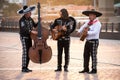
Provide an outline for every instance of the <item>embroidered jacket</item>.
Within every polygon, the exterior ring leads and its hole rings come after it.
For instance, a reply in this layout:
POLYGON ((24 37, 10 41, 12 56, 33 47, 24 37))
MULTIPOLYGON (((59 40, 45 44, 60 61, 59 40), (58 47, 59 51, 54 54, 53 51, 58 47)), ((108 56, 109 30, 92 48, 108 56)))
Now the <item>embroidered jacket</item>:
POLYGON ((30 32, 33 28, 34 27, 38 26, 37 25, 30 16, 27 20, 24 15, 19 21, 20 32, 19 32, 21 37, 30 37, 30 32))

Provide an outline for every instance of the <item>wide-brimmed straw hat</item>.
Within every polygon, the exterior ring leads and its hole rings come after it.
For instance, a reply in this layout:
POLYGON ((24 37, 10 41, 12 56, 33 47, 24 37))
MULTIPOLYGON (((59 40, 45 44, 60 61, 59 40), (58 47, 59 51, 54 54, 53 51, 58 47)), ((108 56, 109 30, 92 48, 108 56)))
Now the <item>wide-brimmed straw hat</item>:
POLYGON ((89 14, 95 14, 97 18, 98 17, 103 16, 101 15, 103 14, 97 11, 94 10, 96 9, 92 9, 90 10, 84 11, 81 13, 87 16, 89 16, 89 14))
POLYGON ((19 14, 25 14, 34 10, 35 10, 35 6, 29 6, 29 8, 26 4, 25 6, 22 6, 24 7, 16 12, 19 14))

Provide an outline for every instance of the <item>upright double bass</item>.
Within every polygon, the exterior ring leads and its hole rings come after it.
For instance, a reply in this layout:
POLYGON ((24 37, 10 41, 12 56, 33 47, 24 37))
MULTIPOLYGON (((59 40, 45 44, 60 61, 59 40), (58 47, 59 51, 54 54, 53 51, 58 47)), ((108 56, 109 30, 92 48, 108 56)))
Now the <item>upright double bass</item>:
POLYGON ((37 63, 41 63, 39 64, 47 62, 51 59, 52 53, 51 47, 47 45, 46 41, 48 38, 49 34, 49 30, 46 29, 42 27, 40 17, 40 4, 38 1, 38 28, 37 26, 38 34, 37 35, 33 34, 31 34, 31 38, 34 40, 34 44, 29 50, 29 58, 30 58, 32 62, 37 63))

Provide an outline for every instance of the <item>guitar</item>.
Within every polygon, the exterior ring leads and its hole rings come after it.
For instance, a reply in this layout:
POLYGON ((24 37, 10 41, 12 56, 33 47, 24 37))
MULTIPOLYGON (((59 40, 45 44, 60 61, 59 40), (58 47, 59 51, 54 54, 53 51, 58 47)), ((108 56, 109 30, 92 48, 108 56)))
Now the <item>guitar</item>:
POLYGON ((56 31, 51 30, 52 39, 54 40, 58 40, 60 38, 64 36, 66 31, 63 30, 63 27, 66 27, 67 29, 67 26, 70 26, 74 24, 74 21, 71 21, 65 25, 62 26, 60 22, 60 25, 56 26, 55 27, 54 29, 58 30, 56 31))
POLYGON ((84 28, 83 32, 81 33, 80 40, 83 41, 84 41, 87 36, 87 33, 89 29, 90 24, 89 26, 88 24, 88 26, 84 28))

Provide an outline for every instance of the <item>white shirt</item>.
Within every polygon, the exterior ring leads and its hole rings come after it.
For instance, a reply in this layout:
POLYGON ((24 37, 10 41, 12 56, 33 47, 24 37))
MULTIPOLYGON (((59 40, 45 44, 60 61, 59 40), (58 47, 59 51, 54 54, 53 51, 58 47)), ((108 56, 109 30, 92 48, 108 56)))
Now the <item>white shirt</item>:
MULTIPOLYGON (((89 26, 90 29, 89 29, 89 31, 88 31, 88 36, 86 37, 86 40, 91 40, 91 39, 99 39, 100 30, 101 30, 101 24, 100 21, 98 20, 98 18, 96 18, 94 21, 96 21, 93 25, 89 26), (96 20, 97 20, 97 21, 96 20)), ((80 29, 78 30, 79 33, 82 33, 83 29, 86 27, 86 28, 90 20, 88 20, 87 22, 85 22, 85 24, 80 27, 80 29)))

